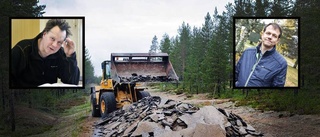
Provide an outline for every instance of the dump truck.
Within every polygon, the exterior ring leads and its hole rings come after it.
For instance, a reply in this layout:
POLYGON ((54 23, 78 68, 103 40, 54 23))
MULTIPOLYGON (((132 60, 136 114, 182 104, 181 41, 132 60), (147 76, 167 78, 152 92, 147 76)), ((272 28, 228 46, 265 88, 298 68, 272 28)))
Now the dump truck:
POLYGON ((108 116, 108 114, 116 110, 121 108, 126 105, 130 104, 150 95, 149 91, 145 91, 145 82, 178 82, 178 77, 175 72, 170 61, 167 53, 111 53, 111 57, 110 60, 103 61, 101 64, 102 70, 102 78, 99 86, 95 86, 91 87, 91 98, 92 116, 104 118, 108 116))

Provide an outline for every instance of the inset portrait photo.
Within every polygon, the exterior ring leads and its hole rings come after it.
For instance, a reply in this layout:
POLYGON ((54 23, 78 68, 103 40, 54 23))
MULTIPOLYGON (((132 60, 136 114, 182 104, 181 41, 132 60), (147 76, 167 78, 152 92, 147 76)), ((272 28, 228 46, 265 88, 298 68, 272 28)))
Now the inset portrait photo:
POLYGON ((40 17, 38 18, 10 18, 11 32, 10 63, 9 77, 10 81, 10 88, 16 89, 20 88, 84 88, 82 80, 84 72, 83 60, 84 58, 83 52, 84 46, 84 17, 40 17))
POLYGON ((234 17, 234 87, 237 88, 299 88, 299 18, 248 18, 234 17))

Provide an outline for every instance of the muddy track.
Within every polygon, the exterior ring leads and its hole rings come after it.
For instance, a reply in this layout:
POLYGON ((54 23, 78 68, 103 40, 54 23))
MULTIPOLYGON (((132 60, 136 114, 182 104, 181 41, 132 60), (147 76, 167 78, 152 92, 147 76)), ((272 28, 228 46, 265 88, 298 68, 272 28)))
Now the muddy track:
POLYGON ((192 99, 187 99, 185 95, 173 95, 168 93, 162 92, 156 92, 152 90, 148 91, 152 94, 150 95, 155 95, 185 102, 201 105, 214 105, 215 107, 224 109, 229 112, 232 112, 238 115, 251 125, 257 130, 262 132, 267 137, 320 137, 320 115, 297 115, 291 114, 287 112, 281 112, 267 111, 263 112, 252 108, 247 106, 243 106, 235 107, 235 102, 231 102, 230 100, 226 99, 217 99, 209 100, 204 98, 203 95, 197 95, 192 99))

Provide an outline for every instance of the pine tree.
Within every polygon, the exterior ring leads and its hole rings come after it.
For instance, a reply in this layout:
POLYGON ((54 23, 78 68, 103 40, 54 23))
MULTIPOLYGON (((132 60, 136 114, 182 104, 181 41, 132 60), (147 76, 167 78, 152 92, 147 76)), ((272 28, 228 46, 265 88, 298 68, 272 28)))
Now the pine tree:
MULTIPOLYGON (((206 65, 207 65, 207 62, 204 60, 213 54, 210 54, 210 50, 211 42, 213 38, 214 24, 210 14, 208 12, 207 15, 205 17, 205 22, 202 26, 200 34, 201 36, 201 46, 202 56, 198 57, 202 60, 200 63, 200 69, 199 69, 201 72, 201 81, 203 81, 204 87, 202 87, 200 88, 208 89, 208 85, 209 85, 213 82, 208 80, 208 77, 212 77, 206 73, 206 72, 208 68, 206 65)), ((216 12, 217 15, 217 10, 215 10, 216 12)))
POLYGON ((232 18, 235 13, 234 9, 231 3, 228 3, 225 8, 226 8, 227 11, 222 13, 222 15, 225 19, 224 29, 225 33, 225 37, 226 37, 225 42, 226 46, 227 58, 228 58, 227 61, 229 65, 227 65, 226 70, 226 77, 228 78, 229 82, 229 87, 231 88, 233 84, 233 63, 234 57, 233 55, 234 51, 234 47, 233 42, 234 44, 233 34, 234 36, 233 29, 233 18, 232 18))
POLYGON ((179 53, 181 64, 181 70, 180 70, 182 75, 182 79, 184 78, 184 74, 186 69, 187 62, 186 62, 188 54, 190 47, 191 33, 191 29, 188 23, 183 22, 181 28, 180 26, 178 30, 179 36, 179 43, 177 49, 179 49, 179 53))
MULTIPOLYGON (((95 79, 96 79, 94 75, 94 68, 91 61, 91 57, 88 49, 85 46, 85 85, 92 83, 95 83, 95 79)), ((96 84, 98 84, 97 82, 96 84)))
POLYGON ((179 37, 178 35, 176 36, 171 38, 172 51, 171 54, 169 54, 172 64, 179 78, 179 80, 183 80, 182 77, 183 73, 182 69, 182 65, 181 60, 182 60, 180 54, 181 50, 180 52, 180 46, 179 37))
POLYGON ((235 11, 235 16, 244 16, 245 14, 243 7, 245 7, 245 4, 243 0, 235 0, 234 2, 235 4, 235 8, 234 6, 236 13, 235 11))
POLYGON ((160 43, 160 50, 162 53, 166 53, 170 54, 171 52, 171 42, 168 34, 164 34, 162 39, 160 43))
POLYGON ((260 17, 264 17, 268 15, 269 13, 270 15, 269 2, 268 0, 256 0, 254 8, 255 16, 260 17))
POLYGON ((286 16, 290 16, 292 14, 293 2, 292 0, 274 0, 272 4, 271 5, 272 8, 270 9, 271 11, 270 16, 273 17, 286 16))
MULTIPOLYGON (((209 11, 205 17, 205 22, 202 26, 201 33, 201 35, 203 39, 203 49, 206 49, 209 47, 209 43, 211 40, 213 36, 214 26, 214 24, 209 13, 209 11)), ((204 53, 206 55, 205 51, 204 53)), ((204 50, 206 51, 208 50, 204 50)))
MULTIPOLYGON (((229 47, 226 38, 229 34, 228 31, 229 31, 227 27, 226 28, 228 18, 224 16, 220 16, 216 12, 214 16, 214 20, 213 24, 216 24, 215 28, 216 28, 213 32, 213 36, 210 41, 208 49, 208 53, 205 59, 204 63, 206 67, 205 74, 207 75, 205 78, 206 83, 208 84, 207 91, 211 91, 212 95, 214 95, 216 91, 218 92, 218 96, 220 96, 221 89, 225 84, 228 78, 227 74, 228 56, 228 49, 229 47)), ((226 14, 225 12, 222 14, 226 14)))
POLYGON ((204 57, 204 55, 203 54, 205 49, 203 49, 202 42, 201 32, 201 28, 198 28, 194 27, 192 32, 191 39, 190 52, 188 55, 187 60, 187 64, 186 68, 185 77, 186 77, 184 83, 185 81, 187 88, 188 86, 190 91, 192 94, 195 89, 197 94, 199 93, 199 88, 203 88, 200 86, 203 81, 201 69, 202 66, 201 65, 203 61, 204 57))
MULTIPOLYGON (((214 53, 216 49, 212 49, 213 45, 212 41, 214 36, 214 30, 217 26, 218 24, 217 18, 214 18, 214 22, 215 21, 214 23, 209 13, 208 12, 205 18, 205 24, 203 24, 201 34, 202 34, 203 42, 203 49, 205 50, 204 55, 203 61, 201 63, 201 71, 203 72, 202 76, 204 80, 205 87, 204 88, 208 91, 212 90, 215 87, 211 86, 214 84, 213 77, 215 77, 216 76, 211 73, 213 71, 211 67, 215 62, 211 62, 213 57, 213 51, 214 53)), ((215 12, 213 17, 217 16, 218 14, 218 13, 215 7, 215 12)))
POLYGON ((254 8, 251 2, 251 0, 235 0, 235 7, 236 13, 235 11, 235 16, 253 16, 254 14, 254 8))
POLYGON ((155 35, 152 40, 152 45, 150 47, 149 53, 157 53, 158 49, 159 49, 158 46, 158 40, 156 36, 157 35, 155 35))

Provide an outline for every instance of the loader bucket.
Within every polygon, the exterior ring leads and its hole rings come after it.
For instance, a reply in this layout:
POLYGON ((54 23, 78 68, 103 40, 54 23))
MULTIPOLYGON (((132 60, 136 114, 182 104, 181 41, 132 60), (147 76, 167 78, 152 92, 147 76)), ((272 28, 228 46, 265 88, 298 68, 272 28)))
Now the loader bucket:
POLYGON ((178 80, 178 78, 175 72, 169 59, 169 57, 167 53, 112 53, 111 56, 111 74, 113 79, 122 78, 128 78, 134 76, 138 76, 151 77, 149 78, 156 77, 163 77, 167 78, 171 80, 178 80))

